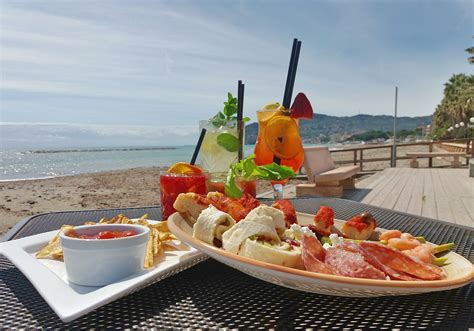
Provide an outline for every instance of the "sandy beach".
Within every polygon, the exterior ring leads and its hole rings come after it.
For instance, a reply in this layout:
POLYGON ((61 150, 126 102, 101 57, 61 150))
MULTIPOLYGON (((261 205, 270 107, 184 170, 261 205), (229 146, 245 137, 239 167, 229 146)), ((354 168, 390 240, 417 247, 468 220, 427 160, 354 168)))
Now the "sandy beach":
MULTIPOLYGON (((0 235, 5 233, 17 222, 23 218, 31 215, 53 211, 58 211, 147 206, 158 205, 160 201, 159 173, 162 168, 156 167, 140 168, 80 175, 59 177, 47 179, 0 182, 0 235)), ((257 189, 258 194, 272 189, 266 182, 259 182, 257 189)))
MULTIPOLYGON (((5 233, 17 222, 23 218, 31 215, 53 211, 57 211, 146 206, 159 205, 160 199, 159 172, 164 168, 153 167, 122 170, 36 180, 27 180, 0 182, 0 235, 5 233)), ((364 151, 364 158, 385 157, 389 156, 389 149, 376 150, 378 149, 364 151)), ((389 161, 378 161, 364 164, 364 170, 383 169, 389 167, 389 161)), ((353 156, 352 152, 332 154, 335 160, 350 160, 353 156)), ((262 181, 258 183, 257 191, 258 194, 271 190, 270 184, 262 181)), ((426 146, 413 146, 400 149, 399 155, 404 155, 407 151, 426 150, 426 146)), ((434 166, 448 165, 449 163, 441 159, 433 159, 434 166)), ((408 167, 408 160, 401 160, 397 162, 397 167, 408 167)), ((427 160, 420 160, 420 167, 427 167, 427 160)), ((302 181, 293 180, 289 183, 297 183, 302 181)))

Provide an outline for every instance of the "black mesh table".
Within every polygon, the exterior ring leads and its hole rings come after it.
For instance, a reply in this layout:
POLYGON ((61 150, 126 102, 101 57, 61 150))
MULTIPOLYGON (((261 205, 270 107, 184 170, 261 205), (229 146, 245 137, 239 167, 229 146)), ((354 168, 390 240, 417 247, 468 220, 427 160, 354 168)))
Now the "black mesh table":
MULTIPOLYGON (((0 256, 0 329, 23 328, 111 329, 152 328, 217 328, 304 329, 308 328, 325 329, 466 329, 474 327, 474 283, 455 290, 410 296, 370 298, 352 298, 336 297, 307 293, 276 286, 251 277, 210 259, 204 261, 186 270, 100 308, 70 323, 62 323, 29 282, 6 258, 0 256)), ((388 210, 340 199, 293 199, 297 211, 312 213, 322 204, 333 206, 337 217, 343 219, 364 211, 371 211, 383 228, 397 228, 415 235, 422 235, 432 242, 456 242, 456 252, 473 261, 474 229, 388 210)), ((2 239, 10 240, 57 229, 63 224, 80 224, 87 220, 96 220, 103 216, 111 217, 121 212, 129 217, 138 217, 147 212, 151 219, 160 219, 160 207, 104 210, 52 213, 34 216, 21 222, 2 239)))

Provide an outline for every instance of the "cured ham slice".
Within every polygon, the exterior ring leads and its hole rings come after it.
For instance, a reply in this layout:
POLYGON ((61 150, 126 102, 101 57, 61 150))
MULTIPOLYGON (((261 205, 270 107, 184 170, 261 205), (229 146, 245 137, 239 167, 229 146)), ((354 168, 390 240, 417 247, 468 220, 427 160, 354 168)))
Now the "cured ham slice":
POLYGON ((420 279, 427 280, 437 280, 442 278, 443 274, 442 269, 436 266, 422 262, 401 252, 379 244, 364 241, 360 243, 360 246, 371 256, 377 259, 381 263, 397 271, 414 276, 420 279))
POLYGON ((337 273, 332 267, 319 260, 313 256, 310 252, 303 247, 302 252, 302 256, 303 262, 305 269, 312 272, 316 272, 326 274, 334 274, 336 275, 337 273))
POLYGON ((323 247, 315 235, 311 234, 304 234, 303 239, 303 245, 304 251, 308 252, 317 259, 321 261, 325 261, 326 250, 323 247))
POLYGON ((337 272, 330 266, 324 263, 324 260, 326 252, 317 238, 314 234, 311 233, 303 235, 302 259, 306 270, 314 272, 322 273, 327 274, 337 274, 337 272))
POLYGON ((386 274, 369 263, 365 260, 363 255, 350 249, 345 249, 344 244, 340 244, 327 249, 325 263, 333 268, 339 274, 344 276, 360 278, 379 279, 386 279, 386 274))

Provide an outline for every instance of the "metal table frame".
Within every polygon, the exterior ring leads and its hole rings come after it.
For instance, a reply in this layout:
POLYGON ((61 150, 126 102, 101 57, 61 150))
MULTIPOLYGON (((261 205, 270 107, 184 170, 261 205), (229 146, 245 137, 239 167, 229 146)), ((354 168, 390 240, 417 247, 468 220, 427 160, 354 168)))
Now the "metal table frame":
MULTIPOLYGON (((465 329, 474 327, 474 283, 455 290, 404 297, 368 298, 350 298, 334 297, 301 292, 273 285, 253 278, 210 259, 126 297, 120 299, 67 324, 61 322, 28 281, 8 260, 0 255, 0 329, 37 327, 46 328, 132 328, 136 327, 169 328, 183 327, 192 328, 266 328, 289 329, 320 328, 362 328, 391 329, 396 328, 465 329)), ((474 262, 474 229, 341 199, 321 198, 293 199, 297 211, 314 213, 321 204, 332 206, 338 218, 345 219, 357 213, 368 211, 374 214, 381 227, 396 228, 418 235, 422 234, 429 240, 435 242, 455 241, 457 245, 454 250, 474 262)), ((16 225, 0 240, 5 241, 56 229, 63 223, 78 224, 86 220, 123 213, 130 217, 138 217, 147 211, 152 219, 160 218, 160 207, 148 207, 47 213, 25 218, 16 225)))

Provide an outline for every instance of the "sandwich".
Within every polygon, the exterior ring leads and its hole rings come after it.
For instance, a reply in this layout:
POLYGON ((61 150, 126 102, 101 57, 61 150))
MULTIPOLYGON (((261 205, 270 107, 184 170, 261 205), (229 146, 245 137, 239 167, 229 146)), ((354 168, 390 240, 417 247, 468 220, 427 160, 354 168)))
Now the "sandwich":
POLYGON ((222 237, 225 232, 233 226, 235 225, 235 221, 229 214, 225 213, 210 205, 208 208, 203 210, 199 215, 196 222, 193 227, 193 237, 194 237, 214 246, 218 247, 222 247, 222 237))
POLYGON ((261 205, 256 208, 250 211, 248 215, 246 216, 245 220, 249 221, 258 220, 260 217, 265 216, 269 217, 272 219, 274 227, 280 238, 286 230, 286 226, 284 213, 280 210, 266 205, 261 205))

